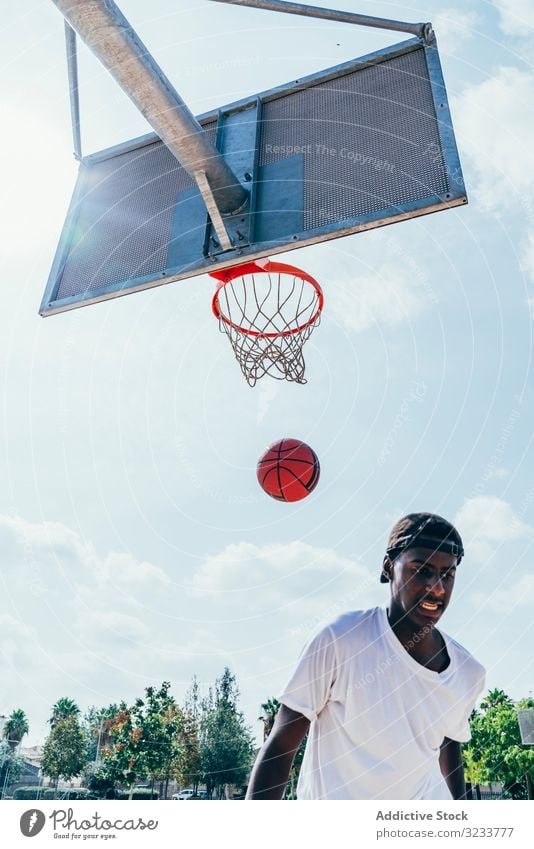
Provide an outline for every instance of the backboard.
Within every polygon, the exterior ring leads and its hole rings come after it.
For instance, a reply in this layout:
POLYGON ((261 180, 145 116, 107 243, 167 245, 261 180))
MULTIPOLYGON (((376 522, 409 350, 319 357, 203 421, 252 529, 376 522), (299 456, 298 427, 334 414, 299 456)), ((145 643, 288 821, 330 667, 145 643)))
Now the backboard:
POLYGON ((197 184, 154 133, 84 158, 39 312, 45 316, 298 248, 467 203, 436 41, 413 38, 383 50, 256 95, 197 117, 241 182, 250 189, 250 202, 244 213, 224 217, 232 248, 221 247, 197 184))
POLYGON ((534 746, 534 709, 521 709, 517 711, 521 737, 521 741, 523 745, 530 745, 534 746))

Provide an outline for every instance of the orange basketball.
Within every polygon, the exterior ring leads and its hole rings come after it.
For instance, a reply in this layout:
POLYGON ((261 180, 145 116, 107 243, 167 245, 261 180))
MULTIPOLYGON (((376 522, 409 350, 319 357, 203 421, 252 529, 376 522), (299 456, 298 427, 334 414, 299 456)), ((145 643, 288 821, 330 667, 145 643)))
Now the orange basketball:
POLYGON ((264 491, 276 500, 290 502, 298 501, 309 495, 317 485, 320 473, 320 465, 317 455, 307 444, 293 438, 285 438, 274 443, 268 448, 259 460, 257 466, 257 478, 264 491))

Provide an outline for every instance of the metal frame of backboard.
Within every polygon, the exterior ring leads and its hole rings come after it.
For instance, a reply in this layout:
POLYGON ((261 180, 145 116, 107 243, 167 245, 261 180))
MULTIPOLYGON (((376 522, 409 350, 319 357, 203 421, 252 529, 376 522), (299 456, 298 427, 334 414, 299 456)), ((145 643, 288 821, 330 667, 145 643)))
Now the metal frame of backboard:
MULTIPOLYGON (((202 126, 217 123, 216 144, 220 148, 225 122, 233 125, 231 133, 242 132, 250 139, 232 159, 232 151, 222 151, 235 172, 250 179, 251 199, 247 214, 227 217, 224 224, 232 234, 244 234, 242 245, 235 241, 231 249, 218 248, 212 223, 205 209, 205 229, 202 239, 205 249, 201 259, 179 264, 172 262, 172 250, 168 253, 169 262, 162 271, 115 282, 98 289, 90 289, 65 297, 58 297, 63 272, 75 239, 77 217, 86 188, 85 181, 93 165, 131 151, 139 150, 158 141, 158 136, 153 133, 82 158, 80 166, 80 173, 50 274, 39 313, 46 316, 66 311, 234 265, 412 218, 468 203, 435 39, 413 38, 363 57, 314 74, 203 114, 197 119, 202 126), (336 80, 356 70, 361 70, 417 50, 423 51, 430 84, 441 149, 435 153, 441 158, 449 189, 442 195, 432 194, 414 201, 399 204, 372 213, 293 233, 263 242, 255 241, 254 232, 258 214, 255 204, 258 188, 258 154, 262 107, 271 101, 325 82, 336 80)), ((184 224, 188 221, 185 211, 184 224)))

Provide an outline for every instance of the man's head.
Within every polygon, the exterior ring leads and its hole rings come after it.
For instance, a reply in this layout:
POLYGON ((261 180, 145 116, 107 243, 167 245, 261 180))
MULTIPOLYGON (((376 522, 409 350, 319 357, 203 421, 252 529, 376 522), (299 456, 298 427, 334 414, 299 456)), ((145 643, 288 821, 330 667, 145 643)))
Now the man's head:
POLYGON ((434 624, 441 617, 449 602, 454 582, 455 571, 464 553, 461 537, 452 524, 442 517, 428 513, 415 513, 407 516, 398 521, 390 532, 380 580, 391 584, 391 602, 402 614, 419 624, 434 624))

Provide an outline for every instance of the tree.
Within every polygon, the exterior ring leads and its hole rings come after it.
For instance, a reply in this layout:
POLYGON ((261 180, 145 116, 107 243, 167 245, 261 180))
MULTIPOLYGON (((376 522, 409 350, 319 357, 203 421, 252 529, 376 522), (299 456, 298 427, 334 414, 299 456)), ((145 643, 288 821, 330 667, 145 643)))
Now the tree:
POLYGON ((276 716, 280 708, 280 702, 275 698, 270 698, 260 706, 264 714, 257 718, 263 723, 263 740, 265 741, 269 735, 273 727, 276 716))
POLYGON ((29 729, 28 721, 25 712, 21 709, 14 709, 8 718, 4 726, 2 736, 3 738, 0 744, 0 797, 3 797, 5 789, 9 783, 12 783, 19 776, 24 764, 24 759, 16 754, 16 750, 20 743, 24 735, 28 733, 29 729))
POLYGON ((200 755, 199 728, 202 706, 199 684, 197 677, 193 676, 192 683, 185 696, 184 705, 181 711, 182 724, 178 737, 178 750, 173 766, 173 776, 181 786, 190 786, 197 793, 199 784, 202 779, 202 767, 200 755))
POLYGON ((145 700, 138 698, 130 708, 123 702, 119 705, 117 713, 108 723, 110 744, 102 748, 102 766, 112 781, 129 784, 131 798, 134 784, 141 779, 162 780, 168 781, 171 774, 178 754, 179 734, 182 728, 182 714, 173 697, 169 695, 170 683, 164 681, 159 690, 149 687, 145 689, 145 700))
POLYGON ((186 693, 184 701, 184 710, 188 712, 197 725, 200 719, 202 708, 202 702, 198 680, 196 675, 194 675, 190 686, 186 693))
POLYGON ((469 799, 469 792, 470 788, 474 788, 475 795, 477 799, 481 799, 480 789, 480 785, 490 781, 490 772, 482 761, 476 760, 471 746, 467 744, 462 747, 464 767, 464 775, 469 799))
POLYGON ((202 705, 202 714, 200 722, 200 757, 203 775, 209 795, 215 790, 217 798, 222 798, 229 785, 242 786, 247 780, 251 768, 254 748, 251 732, 245 721, 243 713, 238 709, 238 691, 235 676, 226 667, 221 677, 216 680, 214 694, 211 690, 202 705))
POLYGON ((3 737, 13 751, 20 743, 24 735, 29 732, 29 727, 27 718, 25 712, 21 709, 17 709, 12 711, 4 726, 3 733, 3 737))
POLYGON ((88 763, 84 771, 83 784, 99 798, 114 798, 118 779, 102 763, 101 755, 103 749, 111 745, 111 738, 109 730, 119 709, 116 704, 112 704, 103 708, 89 707, 83 719, 83 728, 86 736, 88 748, 88 763))
POLYGON ((185 708, 182 712, 182 726, 179 737, 178 753, 174 764, 173 775, 182 786, 191 786, 196 794, 202 775, 202 765, 200 753, 199 728, 193 713, 185 708))
POLYGON ((5 736, 0 743, 0 798, 4 797, 7 787, 18 779, 24 765, 24 758, 17 754, 14 748, 12 748, 5 736))
POLYGON ((471 723, 471 740, 464 748, 464 757, 471 771, 478 770, 478 777, 484 780, 501 782, 506 795, 516 799, 524 799, 528 797, 534 777, 534 750, 530 747, 522 746, 516 708, 534 708, 534 698, 522 699, 516 706, 504 691, 497 689, 488 692, 481 704, 480 711, 475 711, 471 723))
POLYGON ((76 703, 71 699, 67 697, 61 697, 53 706, 52 713, 48 723, 53 727, 58 721, 72 717, 77 719, 80 714, 80 709, 76 703))
POLYGON ((96 797, 103 799, 114 799, 116 796, 116 790, 117 778, 102 763, 93 761, 86 766, 84 773, 83 785, 89 789, 96 797))
POLYGON ((72 715, 62 719, 56 720, 44 745, 41 766, 44 774, 57 782, 62 778, 67 781, 81 774, 87 762, 87 743, 86 736, 76 717, 72 715))
POLYGON ((83 727, 87 736, 88 744, 88 761, 94 761, 99 760, 102 747, 108 746, 110 742, 109 728, 110 722, 118 712, 118 707, 115 703, 103 708, 90 707, 83 718, 83 727))

